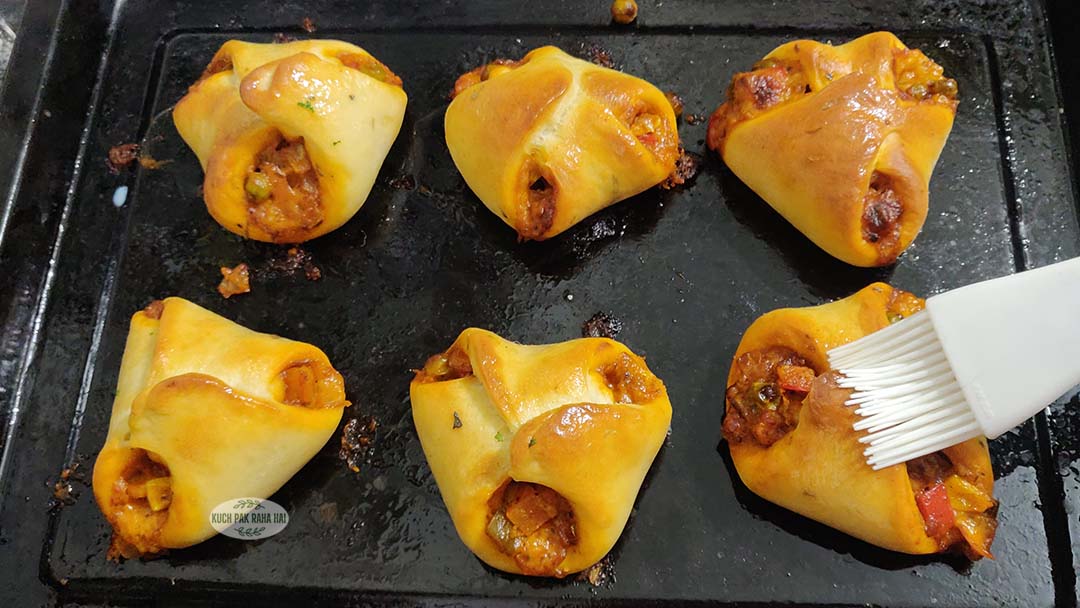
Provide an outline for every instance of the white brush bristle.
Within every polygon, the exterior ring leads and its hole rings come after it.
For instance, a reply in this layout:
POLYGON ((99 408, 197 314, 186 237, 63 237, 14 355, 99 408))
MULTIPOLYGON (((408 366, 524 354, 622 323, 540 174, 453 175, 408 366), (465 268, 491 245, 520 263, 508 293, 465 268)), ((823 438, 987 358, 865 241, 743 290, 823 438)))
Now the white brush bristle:
POLYGON ((869 445, 864 453, 870 466, 877 470, 931 453, 983 434, 944 354, 929 315, 923 311, 858 340, 828 351, 830 366, 841 373, 840 386, 855 389, 845 405, 854 406, 862 419, 855 423, 854 430, 866 430, 868 434, 859 441, 869 445))

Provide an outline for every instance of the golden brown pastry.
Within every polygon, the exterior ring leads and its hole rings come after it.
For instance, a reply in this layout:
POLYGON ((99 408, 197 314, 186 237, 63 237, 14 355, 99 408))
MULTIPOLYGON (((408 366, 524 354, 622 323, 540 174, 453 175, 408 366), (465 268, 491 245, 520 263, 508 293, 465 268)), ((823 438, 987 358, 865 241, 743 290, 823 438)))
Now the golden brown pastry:
POLYGON ((146 556, 202 542, 217 533, 210 523, 210 511, 224 501, 242 497, 266 498, 275 492, 315 455, 336 429, 346 405, 343 380, 322 351, 311 345, 251 331, 185 300, 169 297, 132 316, 106 442, 95 463, 92 486, 98 505, 115 532, 110 557, 146 556))
POLYGON ((817 245, 835 257, 857 266, 880 266, 892 263, 913 241, 927 217, 929 179, 952 127, 957 105, 957 82, 943 75, 943 69, 918 50, 910 49, 889 32, 875 32, 837 47, 803 39, 777 47, 749 71, 734 75, 725 103, 716 110, 709 123, 708 144, 745 183, 817 245))
MULTIPOLYGON (((674 173, 680 153, 676 117, 664 94, 645 80, 574 58, 551 46, 534 49, 518 62, 500 60, 467 73, 457 80, 454 99, 445 113, 446 141, 453 160, 470 188, 491 211, 516 230, 522 240, 543 240, 555 236, 595 212, 665 181, 674 173)), ((679 175, 671 183, 681 183, 679 175)))
POLYGON ((924 300, 877 282, 847 298, 822 306, 776 310, 760 317, 747 329, 737 350, 729 375, 723 431, 740 477, 751 491, 770 501, 876 545, 904 553, 925 554, 961 548, 970 558, 988 557, 996 528, 997 502, 992 498, 993 474, 985 438, 977 438, 924 457, 875 471, 865 463, 864 445, 857 441, 865 432, 852 430, 858 414, 844 404, 852 391, 838 387, 835 372, 830 371, 826 353, 830 349, 861 337, 924 308, 924 300))
POLYGON ((559 577, 591 567, 611 549, 623 530, 641 484, 669 429, 671 406, 663 383, 649 371, 643 360, 617 341, 591 337, 550 345, 525 346, 509 342, 486 330, 467 328, 446 352, 431 357, 410 384, 413 419, 429 464, 460 538, 477 556, 492 567, 512 573, 559 577))
POLYGON ((208 211, 224 228, 247 238, 274 243, 297 243, 323 235, 345 224, 363 205, 402 124, 407 99, 400 78, 358 46, 335 40, 309 40, 280 44, 260 44, 231 40, 222 45, 202 76, 174 108, 173 117, 178 132, 196 154, 206 174, 203 192, 208 211))

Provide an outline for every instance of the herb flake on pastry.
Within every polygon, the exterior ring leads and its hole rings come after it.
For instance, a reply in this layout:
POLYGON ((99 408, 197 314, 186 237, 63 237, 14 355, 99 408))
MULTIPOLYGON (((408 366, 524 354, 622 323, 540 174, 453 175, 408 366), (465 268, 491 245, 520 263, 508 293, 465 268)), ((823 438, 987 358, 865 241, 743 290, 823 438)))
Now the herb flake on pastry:
POLYGON ((179 133, 198 158, 206 174, 202 193, 209 212, 222 227, 247 238, 274 243, 298 243, 326 234, 347 222, 363 206, 402 124, 407 98, 400 78, 360 47, 336 40, 309 40, 278 44, 260 44, 231 40, 222 45, 201 77, 175 107, 172 117, 179 133))
POLYGON ((94 466, 93 489, 98 505, 114 531, 109 557, 149 556, 197 544, 217 534, 210 522, 211 510, 222 502, 241 497, 268 498, 308 462, 333 434, 347 405, 342 379, 322 351, 311 345, 251 331, 181 298, 166 298, 133 315, 122 361, 107 438, 94 466))
POLYGON ((542 240, 554 237, 593 213, 663 182, 674 174, 680 153, 676 117, 669 101, 659 89, 644 80, 573 57, 550 45, 533 50, 519 61, 498 60, 459 77, 445 119, 446 142, 453 160, 469 187, 485 205, 516 231, 522 240, 542 240))
POLYGON ((827 351, 880 329, 924 308, 923 299, 877 282, 847 298, 817 307, 781 309, 762 315, 746 330, 735 355, 728 378, 723 432, 739 476, 750 490, 767 500, 880 547, 915 555, 960 550, 973 559, 988 557, 996 529, 997 502, 993 498, 993 476, 986 438, 979 437, 915 460, 875 471, 865 463, 863 432, 852 429, 859 416, 845 404, 852 391, 836 385, 837 374, 828 368, 827 351))
POLYGON ((957 82, 943 74, 942 68, 917 49, 909 49, 890 32, 875 32, 837 47, 805 39, 787 43, 769 53, 749 71, 735 74, 724 102, 710 118, 707 145, 720 154, 733 173, 807 237, 834 257, 857 266, 880 266, 892 263, 915 239, 927 216, 929 179, 953 125, 957 104, 957 82))
POLYGON ((446 352, 432 356, 417 374, 410 387, 413 420, 425 454, 457 532, 466 546, 489 566, 511 573, 559 577, 588 568, 605 556, 621 534, 645 476, 667 435, 672 409, 663 383, 649 371, 643 360, 620 343, 606 338, 588 338, 547 345, 519 345, 482 329, 467 328, 446 352))

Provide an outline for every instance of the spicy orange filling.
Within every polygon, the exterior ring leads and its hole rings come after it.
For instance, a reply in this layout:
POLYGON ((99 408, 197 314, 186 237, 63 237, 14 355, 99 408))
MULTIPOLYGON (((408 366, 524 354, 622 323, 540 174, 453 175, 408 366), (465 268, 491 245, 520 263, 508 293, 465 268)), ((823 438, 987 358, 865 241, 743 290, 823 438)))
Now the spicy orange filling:
POLYGON ((118 533, 114 535, 109 552, 110 558, 123 557, 127 558, 162 552, 163 548, 160 544, 159 532, 167 519, 172 497, 172 481, 168 467, 153 453, 140 449, 132 449, 130 460, 114 483, 110 501, 111 513, 110 519, 118 533))
POLYGON ((556 211, 557 189, 553 177, 544 174, 541 168, 533 161, 528 160, 522 174, 527 187, 524 191, 525 203, 521 208, 521 215, 517 223, 519 238, 523 240, 531 240, 540 239, 551 227, 554 223, 556 211))
POLYGON ((897 89, 907 98, 919 101, 927 101, 955 106, 958 92, 957 82, 953 79, 944 77, 944 69, 917 49, 896 50, 893 59, 893 70, 897 89))
MULTIPOLYGON (((735 361, 736 380, 727 389, 727 405, 722 434, 728 442, 737 443, 752 440, 767 448, 796 428, 803 401, 818 376, 805 359, 789 348, 774 346, 741 354, 735 361)), ((907 469, 918 507, 923 517, 926 533, 938 543, 939 550, 959 548, 972 560, 992 556, 989 550, 996 530, 996 501, 974 483, 975 474, 955 466, 942 451, 907 462, 907 469)), ((884 312, 892 324, 925 308, 925 300, 903 290, 893 290, 884 312)), ((849 390, 835 392, 837 400, 846 400, 849 390)), ((833 381, 822 386, 836 386, 833 381)))
POLYGON ((614 402, 619 403, 647 403, 658 397, 663 388, 658 378, 651 374, 640 359, 624 352, 612 361, 607 363, 599 370, 604 378, 606 386, 612 391, 614 402))
POLYGON ((456 81, 450 96, 451 100, 459 95, 466 89, 474 85, 487 80, 521 65, 526 61, 517 61, 502 59, 497 59, 492 62, 473 69, 461 75, 456 81))
POLYGON ((726 397, 728 406, 723 424, 723 435, 729 442, 738 443, 752 439, 764 448, 778 441, 795 428, 803 401, 809 391, 816 374, 807 361, 788 348, 776 346, 741 354, 734 363, 735 381, 727 388, 726 397))
POLYGON ((466 377, 472 375, 472 367, 467 353, 459 348, 453 347, 447 351, 434 355, 427 360, 423 368, 416 371, 415 381, 422 383, 449 381, 466 377))
POLYGON ((907 469, 917 505, 924 519, 925 533, 936 541, 940 550, 959 548, 972 560, 984 557, 993 558, 989 548, 995 535, 997 526, 996 515, 997 502, 989 495, 974 484, 971 473, 962 474, 943 452, 937 452, 908 462, 907 469))
POLYGON ((488 503, 491 512, 486 532, 496 543, 503 552, 513 558, 523 573, 528 575, 561 577, 567 574, 558 568, 566 557, 568 550, 578 543, 574 513, 569 502, 558 493, 544 485, 513 481, 509 481, 493 494, 488 503))
POLYGON ((290 140, 280 135, 277 140, 259 151, 245 178, 245 191, 248 202, 248 213, 252 221, 274 237, 275 241, 303 240, 306 232, 320 224, 324 218, 317 173, 309 158, 302 138, 290 140))
POLYGON ((895 191, 890 177, 874 170, 868 191, 864 199, 863 215, 861 219, 863 239, 877 248, 879 258, 886 260, 894 259, 899 253, 901 229, 901 219, 904 207, 902 201, 895 191))
POLYGON ((284 386, 282 401, 289 405, 312 408, 319 408, 336 407, 340 405, 337 386, 342 381, 339 374, 331 368, 319 366, 311 361, 306 360, 293 363, 282 371, 279 376, 284 386))
POLYGON ((375 79, 397 87, 401 87, 403 83, 402 79, 390 70, 387 66, 371 56, 357 53, 342 53, 337 55, 337 59, 345 66, 359 71, 375 79))
POLYGON ((714 112, 709 121, 707 140, 709 148, 719 152, 731 128, 769 109, 798 98, 812 91, 800 63, 796 60, 784 60, 773 58, 766 58, 754 65, 751 71, 736 73, 728 89, 726 101, 714 112))

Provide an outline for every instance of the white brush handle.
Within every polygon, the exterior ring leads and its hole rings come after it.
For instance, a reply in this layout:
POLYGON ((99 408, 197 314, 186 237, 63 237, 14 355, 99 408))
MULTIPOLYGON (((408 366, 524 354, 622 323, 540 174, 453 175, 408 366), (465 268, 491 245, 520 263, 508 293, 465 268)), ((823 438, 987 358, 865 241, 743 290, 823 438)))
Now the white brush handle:
POLYGON ((945 354, 962 390, 986 436, 993 439, 1030 418, 1080 382, 1080 257, 1041 268, 967 286, 929 298, 926 307, 945 354))

